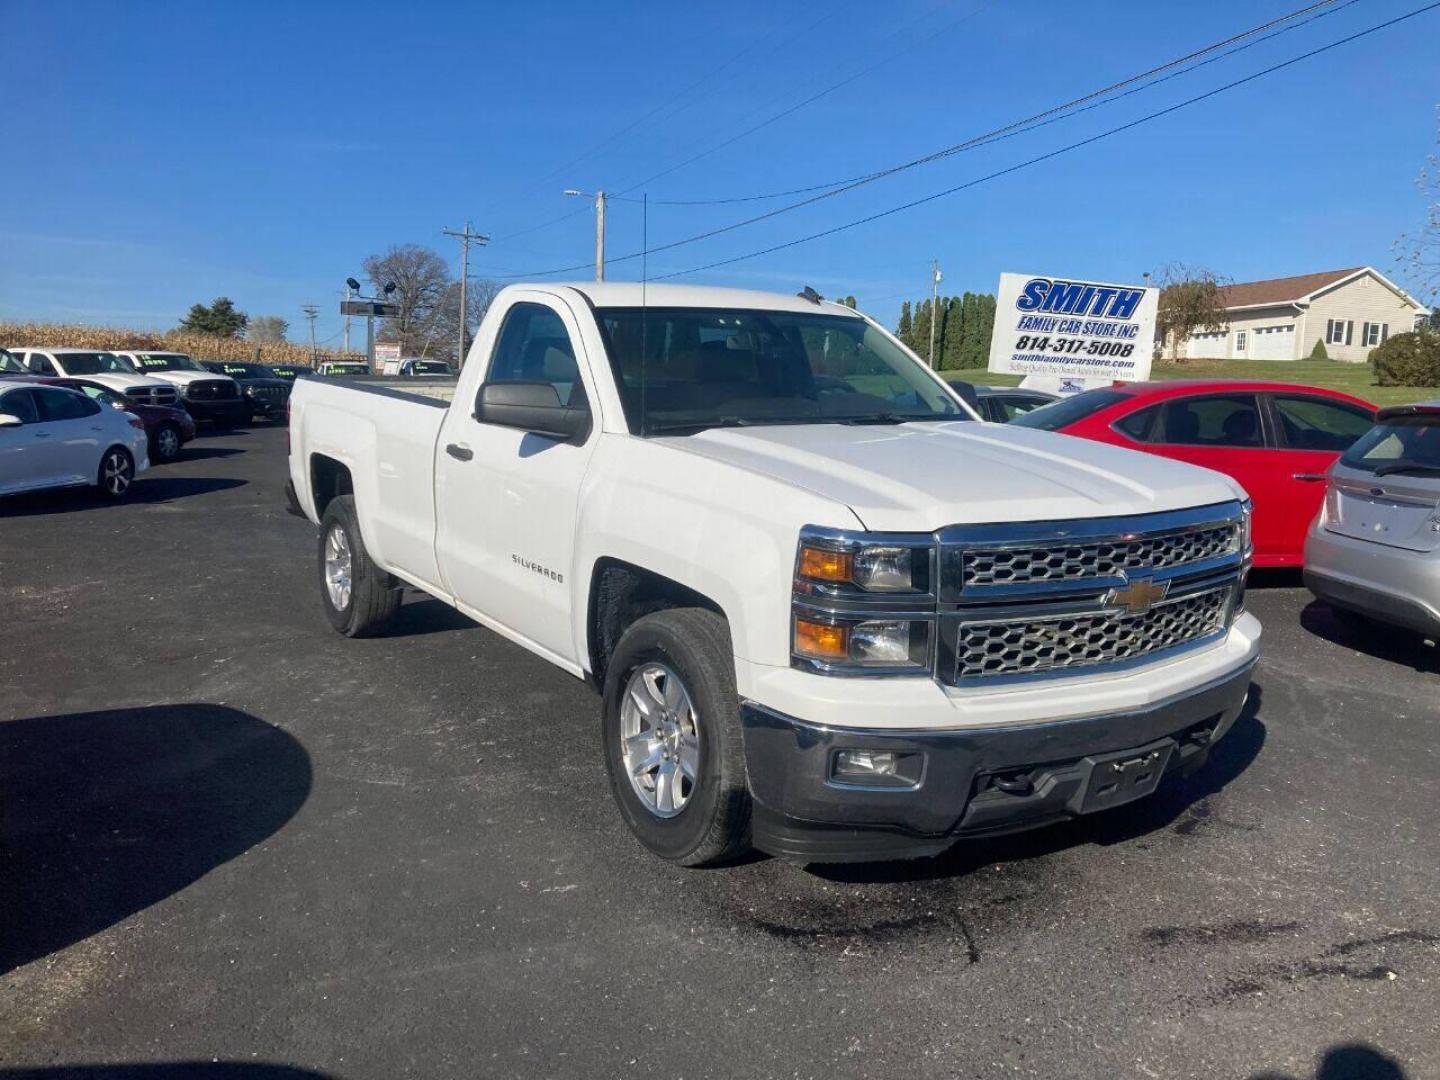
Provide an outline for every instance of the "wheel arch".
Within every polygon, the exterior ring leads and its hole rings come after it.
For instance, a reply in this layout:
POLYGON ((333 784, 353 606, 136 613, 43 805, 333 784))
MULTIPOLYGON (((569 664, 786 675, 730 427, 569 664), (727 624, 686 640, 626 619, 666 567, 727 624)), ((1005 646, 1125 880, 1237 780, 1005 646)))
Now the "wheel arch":
POLYGON ((586 617, 587 643, 590 676, 597 687, 603 686, 608 661, 625 630, 639 618, 659 610, 694 607, 712 611, 729 621, 729 616, 721 605, 711 597, 670 577, 617 558, 603 557, 596 561, 591 575, 586 617))
POLYGON ((310 491, 316 521, 322 519, 330 502, 343 495, 354 493, 354 482, 350 468, 338 459, 321 453, 313 453, 309 460, 310 491))

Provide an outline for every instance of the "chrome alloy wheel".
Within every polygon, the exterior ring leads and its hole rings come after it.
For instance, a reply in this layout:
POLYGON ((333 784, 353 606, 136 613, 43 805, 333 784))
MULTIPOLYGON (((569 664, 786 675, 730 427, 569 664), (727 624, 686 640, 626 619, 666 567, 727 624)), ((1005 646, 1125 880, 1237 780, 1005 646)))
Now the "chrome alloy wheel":
POLYGON ((631 673, 622 699, 619 729, 623 764, 635 793, 650 812, 661 819, 679 815, 696 791, 699 780, 700 754, 698 719, 689 694, 678 676, 665 665, 652 661, 641 665, 631 673))
POLYGON ((105 456, 102 463, 101 474, 102 485, 107 493, 116 497, 123 496, 131 484, 133 477, 133 466, 130 459, 124 452, 117 449, 109 451, 105 456))
POLYGON ((337 612, 343 612, 349 605, 352 589, 352 555, 347 535, 339 524, 332 526, 326 538, 324 566, 325 585, 330 602, 337 612))

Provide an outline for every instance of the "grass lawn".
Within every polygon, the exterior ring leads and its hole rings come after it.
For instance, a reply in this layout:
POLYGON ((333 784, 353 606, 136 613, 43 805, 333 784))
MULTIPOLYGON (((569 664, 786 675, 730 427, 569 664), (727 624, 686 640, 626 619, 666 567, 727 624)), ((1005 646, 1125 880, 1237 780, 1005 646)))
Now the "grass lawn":
MULTIPOLYGON (((1373 385, 1373 371, 1369 364, 1306 359, 1293 361, 1233 360, 1196 360, 1181 364, 1155 362, 1151 379, 1199 378, 1271 380, 1319 386, 1346 392, 1379 405, 1401 404, 1440 398, 1440 387, 1380 387, 1373 385)), ((1017 385, 1022 377, 974 371, 969 373, 977 383, 996 385, 1017 385)), ((962 377, 967 373, 955 372, 962 377)))

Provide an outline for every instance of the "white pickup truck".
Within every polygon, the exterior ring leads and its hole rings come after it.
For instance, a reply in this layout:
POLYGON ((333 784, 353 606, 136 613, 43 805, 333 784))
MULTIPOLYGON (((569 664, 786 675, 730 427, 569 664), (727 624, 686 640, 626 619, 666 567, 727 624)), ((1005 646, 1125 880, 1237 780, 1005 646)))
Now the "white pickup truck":
POLYGON ((317 573, 325 610, 337 631, 354 636, 381 631, 407 584, 431 594, 600 690, 603 753, 620 813, 641 842, 661 857, 692 865, 729 859, 750 847, 797 861, 827 862, 932 855, 966 836, 1015 830, 1116 806, 1152 792, 1167 774, 1197 767, 1243 708, 1261 631, 1243 603, 1250 549, 1250 504, 1233 480, 1205 470, 1088 441, 982 422, 941 380, 871 318, 821 299, 713 288, 603 283, 508 287, 488 309, 450 403, 389 388, 298 380, 291 401, 290 506, 319 525, 317 573))

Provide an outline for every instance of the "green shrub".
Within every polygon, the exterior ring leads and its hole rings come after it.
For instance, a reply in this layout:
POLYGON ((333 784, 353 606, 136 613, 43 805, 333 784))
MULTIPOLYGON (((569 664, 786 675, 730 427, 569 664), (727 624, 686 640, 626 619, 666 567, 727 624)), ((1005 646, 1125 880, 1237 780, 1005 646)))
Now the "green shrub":
POLYGON ((1309 359, 1314 360, 1328 360, 1329 356, 1323 339, 1317 338, 1316 342, 1309 355, 1309 359))
POLYGON ((1374 369, 1377 386, 1440 386, 1440 333, 1427 329, 1394 335, 1371 351, 1368 358, 1374 369))

